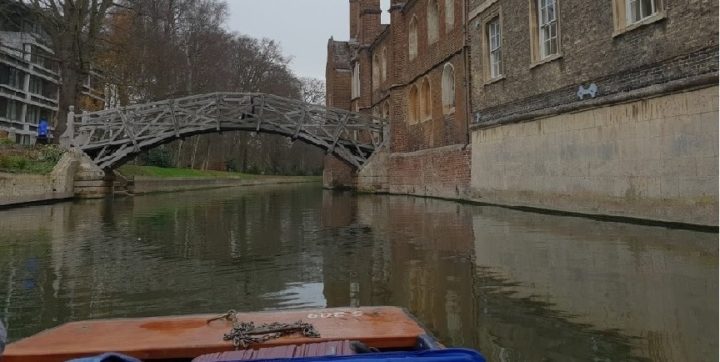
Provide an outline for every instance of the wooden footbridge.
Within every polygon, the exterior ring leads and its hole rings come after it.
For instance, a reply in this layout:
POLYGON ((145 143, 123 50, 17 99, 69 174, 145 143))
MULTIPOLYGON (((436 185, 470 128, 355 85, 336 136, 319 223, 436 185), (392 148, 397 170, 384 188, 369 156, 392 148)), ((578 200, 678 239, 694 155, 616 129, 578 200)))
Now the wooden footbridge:
POLYGON ((88 154, 98 166, 104 169, 113 169, 140 153, 176 139, 199 134, 227 131, 243 131, 276 134, 315 145, 359 168, 367 162, 368 158, 386 142, 387 121, 376 117, 343 110, 305 103, 301 101, 261 93, 212 93, 81 114, 75 114, 72 109, 68 115, 67 130, 61 137, 61 144, 70 147, 76 147, 88 154))

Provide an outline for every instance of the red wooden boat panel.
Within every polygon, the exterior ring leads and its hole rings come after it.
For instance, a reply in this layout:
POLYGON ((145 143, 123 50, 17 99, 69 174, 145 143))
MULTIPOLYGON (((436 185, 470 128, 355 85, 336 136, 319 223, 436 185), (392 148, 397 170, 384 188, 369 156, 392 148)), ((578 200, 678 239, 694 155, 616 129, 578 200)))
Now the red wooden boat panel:
MULTIPOLYGON (((222 352, 234 350, 231 343, 223 340, 223 335, 230 330, 232 323, 223 319, 207 323, 213 315, 184 316, 90 321, 68 323, 8 345, 2 362, 58 361, 110 352, 122 353, 142 359, 193 358, 204 354, 222 352)), ((300 320, 312 323, 320 334, 321 338, 308 338, 300 336, 289 336, 265 342, 262 346, 268 347, 341 340, 356 340, 376 348, 401 348, 414 346, 418 336, 426 333, 422 327, 400 307, 365 307, 355 309, 341 308, 317 310, 283 311, 273 311, 254 313, 242 313, 238 315, 241 321, 253 321, 256 325, 273 322, 292 323, 300 320)))
POLYGON ((271 347, 259 349, 254 349, 208 354, 195 358, 192 362, 222 362, 252 360, 276 358, 311 357, 327 356, 331 355, 338 356, 343 356, 355 354, 351 346, 350 341, 333 341, 317 343, 271 347))

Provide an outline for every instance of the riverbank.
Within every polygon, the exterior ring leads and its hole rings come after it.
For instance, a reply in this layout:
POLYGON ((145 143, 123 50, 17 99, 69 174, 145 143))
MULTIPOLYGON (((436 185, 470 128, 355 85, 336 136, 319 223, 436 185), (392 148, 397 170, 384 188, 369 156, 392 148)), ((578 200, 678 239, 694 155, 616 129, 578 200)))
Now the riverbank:
POLYGON ((134 195, 142 194, 196 190, 229 187, 251 186, 284 184, 307 183, 321 183, 321 177, 315 176, 255 176, 244 178, 221 178, 199 177, 165 177, 143 176, 135 176, 131 181, 132 186, 129 191, 134 195))
POLYGON ((125 187, 130 194, 143 194, 163 192, 173 192, 228 187, 282 184, 322 182, 320 176, 278 176, 258 175, 230 172, 173 168, 165 168, 149 166, 125 165, 118 169, 119 174, 127 180, 119 180, 116 184, 125 187))
MULTIPOLYGON (((121 194, 143 194, 207 189, 229 187, 303 183, 321 183, 321 176, 277 176, 255 175, 227 172, 163 168, 131 165, 120 169, 113 184, 112 178, 107 179, 108 185, 100 187, 96 197, 103 197, 112 190, 121 194)), ((47 174, 26 172, 16 168, 15 172, 0 171, 0 208, 16 207, 32 204, 56 202, 76 198, 87 198, 82 189, 92 188, 90 183, 98 183, 93 180, 103 175, 95 175, 89 179, 83 174, 82 155, 69 153, 64 155, 54 168, 47 174)))

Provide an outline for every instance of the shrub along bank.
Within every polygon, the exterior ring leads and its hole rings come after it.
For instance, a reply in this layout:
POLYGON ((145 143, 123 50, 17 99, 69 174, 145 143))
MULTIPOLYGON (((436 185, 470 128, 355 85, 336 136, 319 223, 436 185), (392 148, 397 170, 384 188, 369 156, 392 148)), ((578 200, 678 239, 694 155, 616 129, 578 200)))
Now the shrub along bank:
POLYGON ((32 146, 16 145, 0 145, 0 172, 23 174, 34 174, 45 175, 50 174, 65 152, 66 151, 54 145, 36 145, 32 146))

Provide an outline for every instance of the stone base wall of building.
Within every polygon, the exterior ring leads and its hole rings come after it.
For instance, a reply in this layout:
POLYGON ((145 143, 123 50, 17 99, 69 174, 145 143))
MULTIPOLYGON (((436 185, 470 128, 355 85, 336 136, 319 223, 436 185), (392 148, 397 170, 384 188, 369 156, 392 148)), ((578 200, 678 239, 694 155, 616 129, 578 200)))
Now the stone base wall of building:
POLYGON ((353 189, 357 187, 357 170, 351 165, 333 155, 327 155, 324 160, 323 179, 323 187, 330 189, 353 189))
POLYGON ((470 180, 470 147, 460 144, 406 153, 390 153, 386 151, 381 151, 374 155, 368 164, 359 171, 357 184, 359 191, 368 192, 379 192, 454 199, 467 199, 470 180))
POLYGON ((547 117, 524 122, 472 129, 472 161, 471 200, 506 205, 532 207, 582 213, 618 216, 702 225, 718 226, 718 86, 698 89, 547 117))

